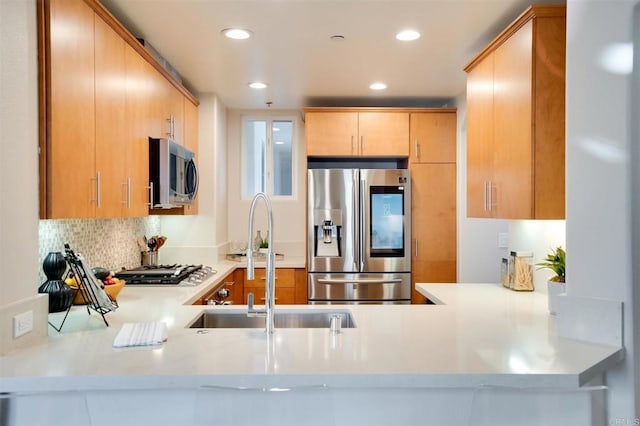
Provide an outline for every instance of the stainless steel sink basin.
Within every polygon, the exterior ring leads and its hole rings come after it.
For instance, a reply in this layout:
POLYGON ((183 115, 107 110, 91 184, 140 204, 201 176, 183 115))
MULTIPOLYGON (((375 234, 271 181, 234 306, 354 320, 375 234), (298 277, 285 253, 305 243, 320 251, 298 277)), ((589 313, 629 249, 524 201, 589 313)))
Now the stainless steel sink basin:
MULTIPOLYGON (((349 311, 298 311, 294 312, 280 311, 276 311, 274 315, 275 328, 325 328, 329 329, 332 315, 337 315, 341 317, 341 324, 342 328, 355 328, 355 323, 349 311)), ((246 312, 230 311, 205 311, 188 327, 193 328, 265 328, 265 317, 248 317, 246 312)))

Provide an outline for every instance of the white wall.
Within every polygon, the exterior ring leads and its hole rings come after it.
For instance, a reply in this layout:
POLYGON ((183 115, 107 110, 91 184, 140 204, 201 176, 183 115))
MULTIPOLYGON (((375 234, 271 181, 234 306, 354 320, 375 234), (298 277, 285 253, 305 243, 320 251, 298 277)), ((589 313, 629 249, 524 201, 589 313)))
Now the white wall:
POLYGON ((631 259, 631 205, 630 164, 638 165, 630 161, 629 152, 631 144, 639 142, 630 140, 631 124, 638 121, 638 116, 631 117, 631 99, 637 100, 640 93, 632 92, 631 74, 612 70, 603 63, 603 58, 612 58, 616 48, 632 41, 634 0, 587 1, 569 0, 567 19, 567 226, 567 252, 568 294, 575 310, 580 315, 583 298, 623 302, 623 338, 626 351, 626 360, 607 375, 607 383, 610 387, 609 402, 609 420, 625 419, 632 423, 608 423, 613 424, 631 424, 640 417, 637 390, 634 386, 634 374, 640 366, 638 353, 633 349, 639 326, 633 319, 633 311, 640 307, 633 301, 631 272, 633 263, 638 263, 639 259, 631 259))
POLYGON ((37 71, 36 0, 2 1, 0 6, 0 195, 0 356, 14 348, 46 336, 47 298, 36 296, 39 285, 38 242, 38 115, 37 71), (12 319, 14 315, 29 310, 34 310, 35 331, 14 340, 12 334, 12 319))
MULTIPOLYGON (((291 255, 304 256, 305 250, 304 244, 306 228, 305 223, 306 207, 306 155, 304 141, 304 128, 300 115, 300 111, 273 111, 269 110, 251 111, 243 111, 235 110, 228 113, 228 233, 229 241, 247 241, 247 233, 249 210, 252 200, 243 200, 241 188, 241 121, 243 115, 263 115, 289 117, 295 117, 294 155, 293 159, 297 172, 297 178, 294 184, 294 200, 284 200, 272 199, 275 232, 273 236, 276 252, 291 255)), ((267 215, 263 203, 259 203, 256 211, 254 229, 262 231, 262 236, 266 237, 267 221, 267 215)))
POLYGON ((227 225, 226 206, 227 202, 226 135, 226 109, 215 94, 202 94, 198 96, 200 103, 199 109, 198 150, 197 162, 199 172, 198 207, 198 216, 161 216, 160 232, 168 237, 166 244, 160 251, 159 261, 163 263, 199 263, 211 265, 216 263, 220 252, 224 250, 227 239, 227 225))

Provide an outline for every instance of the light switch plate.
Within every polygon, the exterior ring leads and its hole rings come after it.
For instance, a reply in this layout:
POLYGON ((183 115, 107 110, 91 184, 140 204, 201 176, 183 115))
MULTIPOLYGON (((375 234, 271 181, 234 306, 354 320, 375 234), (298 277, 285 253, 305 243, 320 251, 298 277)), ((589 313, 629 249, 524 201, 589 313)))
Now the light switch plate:
POLYGON ((13 321, 13 331, 14 339, 21 336, 32 331, 33 329, 33 312, 34 311, 30 310, 14 316, 13 321))
POLYGON ((509 237, 508 233, 507 233, 502 232, 498 233, 498 247, 501 248, 508 248, 509 241, 509 237))

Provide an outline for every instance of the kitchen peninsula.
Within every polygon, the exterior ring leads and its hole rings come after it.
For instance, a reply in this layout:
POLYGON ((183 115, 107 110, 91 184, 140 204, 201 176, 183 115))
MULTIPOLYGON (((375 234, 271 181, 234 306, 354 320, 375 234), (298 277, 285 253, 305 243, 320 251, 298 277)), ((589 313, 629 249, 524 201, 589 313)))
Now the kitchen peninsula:
POLYGON ((36 424, 92 425, 122 424, 187 425, 216 420, 216 424, 338 424, 414 424, 427 418, 432 420, 423 424, 453 425, 480 424, 486 414, 496 425, 496 410, 543 416, 544 424, 593 425, 603 419, 592 399, 603 389, 599 385, 603 372, 622 359, 622 349, 556 337, 553 317, 547 313, 544 294, 513 292, 494 284, 418 284, 416 289, 436 303, 432 305, 376 305, 282 306, 275 309, 294 311, 319 309, 349 311, 357 325, 332 335, 328 328, 303 329, 281 328, 268 340, 263 329, 193 329, 188 327, 203 310, 247 311, 245 306, 192 306, 194 300, 221 283, 223 277, 237 267, 236 262, 224 261, 215 266, 219 274, 199 286, 166 288, 125 286, 119 297, 119 309, 106 315, 111 327, 105 327, 98 315, 89 316, 83 308, 74 308, 62 333, 51 331, 48 340, 43 344, 11 352, 0 359, 0 392, 16 401, 9 414, 36 424), (168 340, 160 347, 113 349, 112 342, 124 322, 160 321, 168 324, 168 340), (43 417, 48 404, 64 404, 66 408, 57 412, 74 414, 43 417))

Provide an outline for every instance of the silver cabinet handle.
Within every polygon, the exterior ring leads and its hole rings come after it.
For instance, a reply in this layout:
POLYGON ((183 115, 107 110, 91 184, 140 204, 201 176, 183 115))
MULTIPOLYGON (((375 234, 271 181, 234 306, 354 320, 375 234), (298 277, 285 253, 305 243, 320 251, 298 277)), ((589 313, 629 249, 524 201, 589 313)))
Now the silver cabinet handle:
POLYGON ((175 116, 171 115, 165 120, 168 122, 168 132, 166 132, 167 136, 171 139, 175 139, 175 116))
POLYGON ((489 192, 488 201, 488 209, 489 211, 493 211, 494 204, 493 199, 493 182, 491 181, 489 181, 488 188, 488 194, 489 192))
POLYGON ((126 205, 127 208, 131 208, 131 178, 127 176, 127 180, 122 185, 125 189, 125 198, 122 202, 122 204, 126 205))
POLYGON ((353 156, 355 148, 354 141, 355 140, 354 135, 351 135, 351 153, 353 156))
POLYGON ((101 175, 100 171, 96 171, 96 177, 91 179, 96 181, 96 197, 91 201, 96 203, 96 207, 99 208, 101 207, 101 175))
POLYGON ((417 259, 418 255, 418 240, 416 237, 415 242, 415 256, 417 259))
POLYGON ((361 135, 360 138, 360 155, 363 155, 364 153, 364 135, 361 135))
POLYGON ((417 139, 415 142, 416 159, 420 159, 420 145, 417 139))
POLYGON ((153 208, 154 203, 153 196, 154 190, 154 186, 153 182, 150 182, 148 187, 145 188, 149 189, 149 201, 148 206, 151 208, 153 208))
POLYGON ((488 198, 487 181, 484 181, 483 184, 484 185, 483 192, 483 207, 484 211, 488 211, 488 198))

